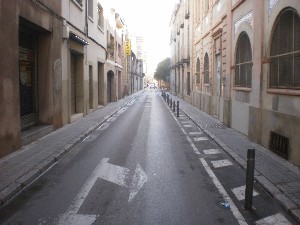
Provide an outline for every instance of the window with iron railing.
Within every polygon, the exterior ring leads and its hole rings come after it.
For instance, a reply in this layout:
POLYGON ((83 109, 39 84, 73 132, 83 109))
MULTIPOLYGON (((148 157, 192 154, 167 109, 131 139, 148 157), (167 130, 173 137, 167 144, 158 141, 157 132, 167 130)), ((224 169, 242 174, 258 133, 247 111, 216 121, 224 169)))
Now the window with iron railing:
POLYGON ((250 41, 248 35, 244 32, 242 32, 239 36, 237 43, 235 71, 235 83, 234 83, 236 87, 246 87, 250 88, 252 83, 252 64, 253 66, 252 59, 252 53, 250 41))
POLYGON ((300 26, 300 17, 294 9, 286 9, 279 15, 275 23, 275 27, 273 33, 271 45, 270 60, 270 72, 269 87, 279 89, 300 89, 300 26))

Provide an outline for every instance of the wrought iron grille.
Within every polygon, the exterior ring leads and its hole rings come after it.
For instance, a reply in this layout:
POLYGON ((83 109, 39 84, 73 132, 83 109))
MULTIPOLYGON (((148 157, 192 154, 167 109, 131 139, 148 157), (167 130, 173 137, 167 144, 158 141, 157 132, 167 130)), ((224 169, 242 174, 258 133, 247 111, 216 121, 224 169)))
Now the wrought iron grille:
POLYGON ((269 149, 275 153, 286 159, 288 159, 288 153, 289 139, 286 137, 272 131, 270 133, 269 145, 269 149))

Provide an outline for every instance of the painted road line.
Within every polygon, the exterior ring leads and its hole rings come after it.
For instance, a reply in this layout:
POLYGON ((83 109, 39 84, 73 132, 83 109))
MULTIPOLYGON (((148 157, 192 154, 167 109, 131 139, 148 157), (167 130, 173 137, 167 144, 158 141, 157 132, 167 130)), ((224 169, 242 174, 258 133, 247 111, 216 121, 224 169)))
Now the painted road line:
POLYGON ((114 116, 110 118, 106 121, 112 122, 116 120, 117 118, 118 117, 114 116))
POLYGON ((90 225, 94 223, 98 216, 96 215, 86 215, 78 214, 78 212, 83 203, 87 197, 90 191, 98 178, 104 164, 109 160, 105 158, 98 164, 96 168, 88 179, 75 198, 65 214, 64 214, 59 218, 58 225, 66 225, 81 224, 90 225))
POLYGON ((207 154, 211 155, 215 154, 219 154, 222 152, 218 149, 206 149, 208 150, 203 150, 204 154, 207 154))
POLYGON ((184 127, 189 128, 193 127, 193 125, 183 125, 184 127))
MULTIPOLYGON (((245 199, 245 191, 246 187, 245 185, 243 186, 232 189, 232 191, 238 200, 240 201, 245 199)), ((260 194, 254 190, 253 191, 253 196, 256 196, 260 194)))
POLYGON ((260 225, 291 225, 291 223, 280 213, 273 215, 265 218, 256 222, 255 224, 260 225))
POLYGON ((193 139, 195 142, 204 141, 210 140, 206 137, 194 137, 193 139))
MULTIPOLYGON (((247 223, 242 215, 232 200, 229 196, 224 188, 216 176, 203 158, 199 158, 200 161, 207 172, 212 179, 212 180, 214 184, 215 185, 225 201, 230 204, 230 209, 240 225, 247 225, 247 223)), ((187 139, 190 143, 193 149, 194 144, 193 143, 190 138, 187 134, 182 126, 174 115, 173 116, 173 117, 181 129, 184 134, 186 135, 187 139)), ((197 151, 199 152, 198 148, 197 151)))
POLYGON ((212 164, 214 168, 217 168, 229 166, 233 165, 231 161, 230 163, 230 161, 226 159, 224 160, 211 161, 212 164))
POLYGON ((146 183, 148 179, 148 178, 140 165, 141 164, 137 164, 137 165, 136 169, 135 174, 132 179, 132 182, 130 188, 130 192, 128 202, 130 203, 137 194, 139 190, 143 187, 144 183, 146 183))
POLYGON ((229 203, 230 207, 230 209, 240 225, 247 225, 247 223, 242 215, 239 211, 238 209, 222 185, 205 160, 206 159, 201 158, 199 159, 210 177, 211 177, 214 184, 217 188, 221 195, 222 195, 225 202, 229 203))
POLYGON ((68 209, 66 213, 59 218, 58 225, 90 225, 94 223, 99 215, 88 215, 78 214, 78 212, 88 195, 90 191, 93 187, 96 181, 100 178, 105 180, 116 184, 123 187, 129 188, 129 197, 128 202, 130 203, 134 198, 142 187, 147 182, 148 178, 142 168, 138 163, 133 177, 130 185, 127 184, 128 178, 130 171, 129 169, 108 163, 109 158, 103 158, 100 162, 95 169, 73 201, 71 205, 68 209))
POLYGON ((185 121, 182 121, 183 124, 193 124, 193 122, 189 120, 185 121))
POLYGON ((202 132, 189 132, 189 135, 202 135, 204 133, 202 132))
POLYGON ((195 145, 191 139, 188 135, 187 133, 182 126, 175 116, 173 114, 173 117, 176 122, 180 128, 181 130, 185 135, 192 148, 196 155, 201 155, 201 154, 198 149, 195 145))
POLYGON ((96 129, 97 131, 102 130, 104 130, 109 127, 109 123, 105 123, 103 124, 98 128, 96 129))

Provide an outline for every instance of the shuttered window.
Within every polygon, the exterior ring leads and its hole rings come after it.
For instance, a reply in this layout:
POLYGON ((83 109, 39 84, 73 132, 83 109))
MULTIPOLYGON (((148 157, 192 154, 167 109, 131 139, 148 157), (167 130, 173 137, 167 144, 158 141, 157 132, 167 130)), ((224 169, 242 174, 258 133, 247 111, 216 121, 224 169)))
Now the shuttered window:
POLYGON ((200 84, 200 60, 201 59, 197 58, 196 69, 196 84, 200 84))
POLYGON ((208 84, 209 82, 209 60, 208 53, 206 53, 204 59, 204 83, 208 84))
POLYGON ((300 17, 294 9, 286 9, 279 15, 275 23, 272 39, 270 56, 271 60, 270 65, 270 74, 269 87, 279 89, 300 89, 300 26, 300 17))
POLYGON ((238 87, 251 87, 252 81, 252 64, 253 66, 252 59, 252 54, 250 41, 248 35, 244 32, 242 32, 239 36, 237 43, 236 54, 235 76, 235 86, 238 87))

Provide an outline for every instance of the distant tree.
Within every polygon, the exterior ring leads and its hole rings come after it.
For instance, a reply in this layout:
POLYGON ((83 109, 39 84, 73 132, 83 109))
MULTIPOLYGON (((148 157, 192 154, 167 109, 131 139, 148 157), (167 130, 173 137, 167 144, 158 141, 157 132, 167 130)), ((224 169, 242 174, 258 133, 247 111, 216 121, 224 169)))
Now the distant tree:
POLYGON ((170 58, 167 58, 163 60, 159 63, 158 64, 156 70, 154 74, 154 78, 157 80, 163 80, 165 82, 169 82, 170 80, 170 58))

